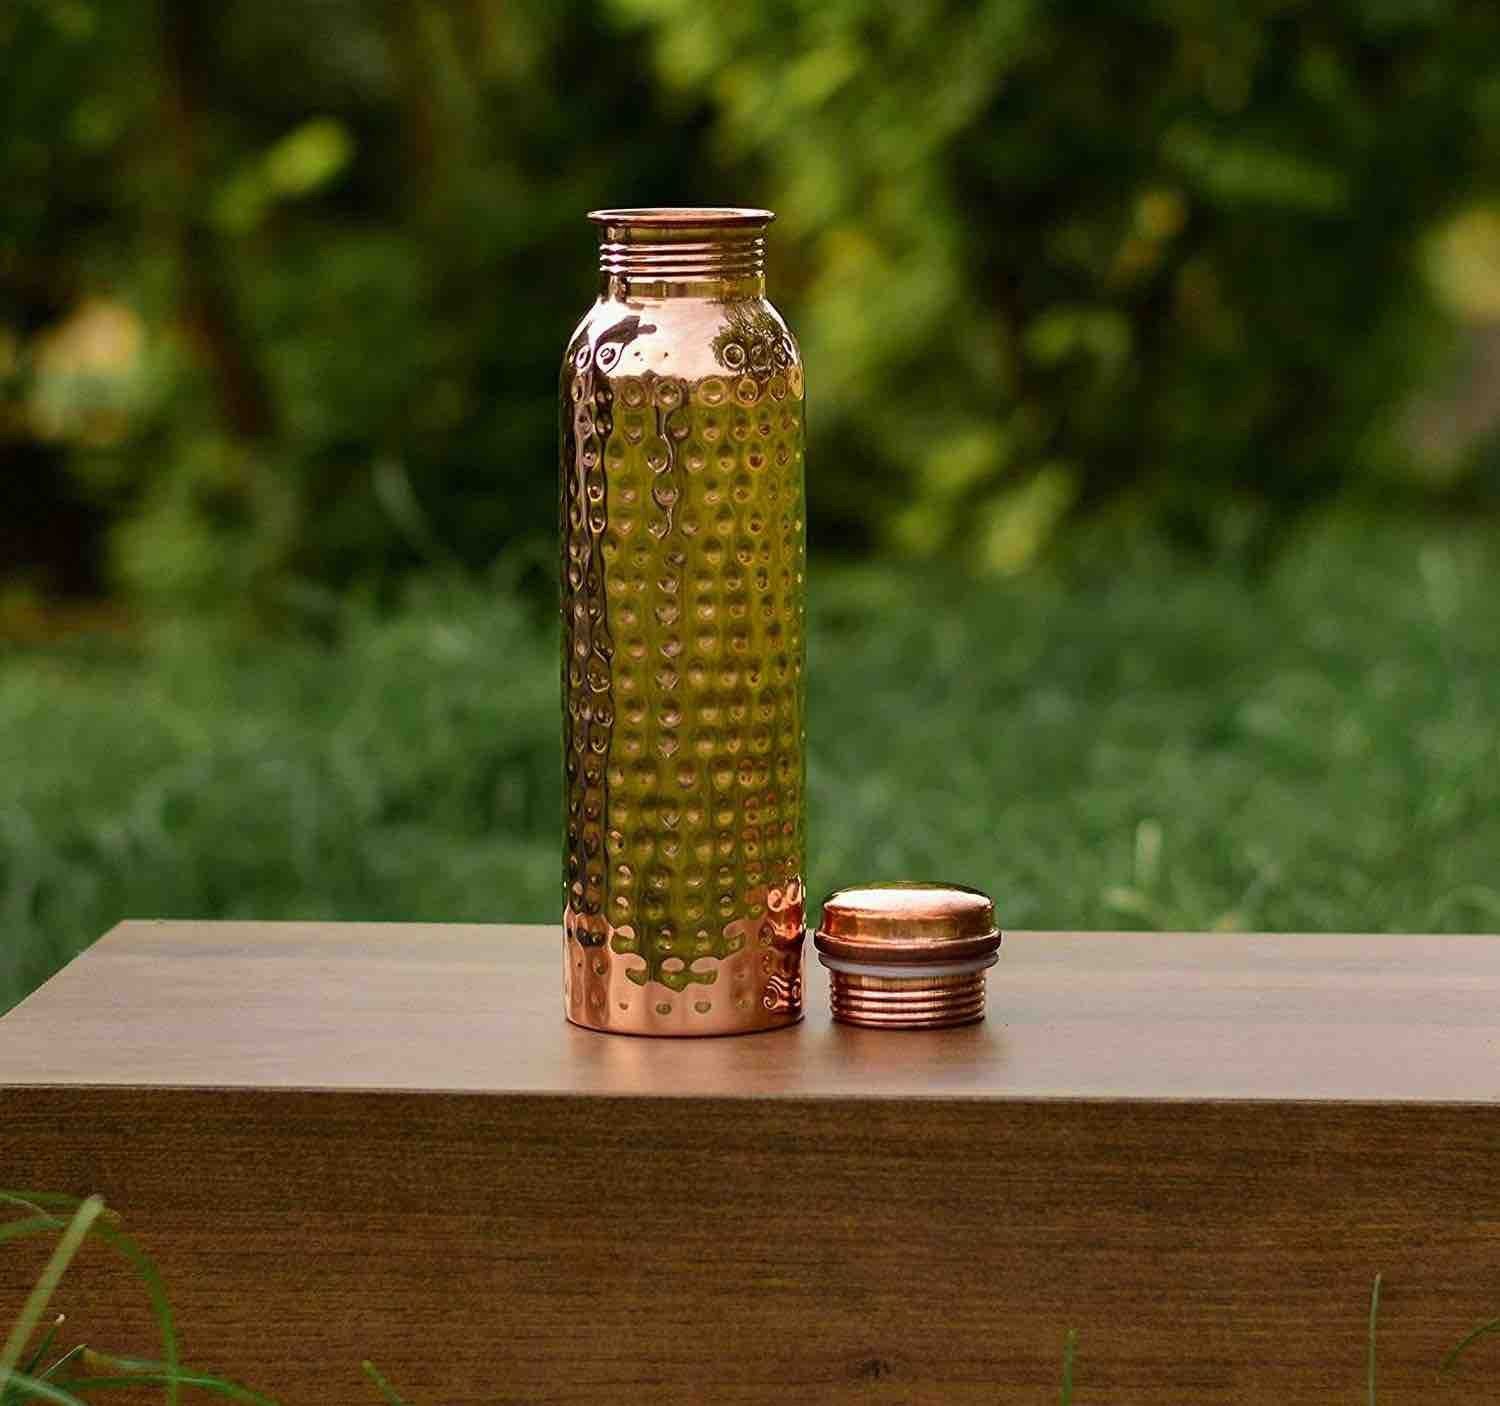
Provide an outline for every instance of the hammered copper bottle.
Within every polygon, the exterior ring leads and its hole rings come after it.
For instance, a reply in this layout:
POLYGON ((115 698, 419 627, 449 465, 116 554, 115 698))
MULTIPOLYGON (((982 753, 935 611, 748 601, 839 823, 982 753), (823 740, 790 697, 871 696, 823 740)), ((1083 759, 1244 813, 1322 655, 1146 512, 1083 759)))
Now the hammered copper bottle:
POLYGON ((565 788, 565 1006, 569 1020, 602 1031, 681 1036, 739 1033, 786 1025, 802 1017, 805 845, 804 621, 805 575, 803 371, 794 339, 764 293, 764 229, 773 216, 764 210, 661 208, 599 211, 601 294, 570 340, 561 378, 561 518, 565 788))

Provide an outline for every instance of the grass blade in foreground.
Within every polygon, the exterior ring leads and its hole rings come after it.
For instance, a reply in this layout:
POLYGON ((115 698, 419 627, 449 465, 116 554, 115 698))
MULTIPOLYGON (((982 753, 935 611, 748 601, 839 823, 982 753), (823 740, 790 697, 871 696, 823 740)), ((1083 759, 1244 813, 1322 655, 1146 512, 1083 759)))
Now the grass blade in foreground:
POLYGON ((85 1345, 80 1343, 71 1348, 39 1374, 28 1367, 26 1374, 40 1377, 45 1380, 56 1382, 61 1380, 60 1374, 62 1370, 83 1354, 86 1350, 85 1345))
POLYGON ((1069 1329, 1066 1335, 1064 1348, 1062 1378, 1059 1401, 1061 1406, 1071 1406, 1073 1395, 1073 1369, 1077 1338, 1076 1329, 1069 1329))
POLYGON ((0 1353, 0 1388, 8 1382, 26 1344, 32 1336, 69 1264, 104 1208, 103 1198, 93 1196, 78 1206, 15 1321, 0 1353))
POLYGON ((0 1402, 35 1400, 48 1401, 61 1406, 87 1406, 84 1402, 64 1389, 46 1381, 20 1372, 12 1372, 0 1393, 0 1402))
POLYGON ((361 1364, 364 1371, 374 1383, 385 1398, 389 1406, 406 1406, 405 1402, 378 1370, 371 1361, 367 1360, 361 1364))
POLYGON ((20 1369, 25 1375, 33 1376, 37 1374, 37 1369, 45 1358, 56 1338, 59 1328, 65 1320, 64 1315, 59 1314, 47 1328, 26 1362, 20 1369))
POLYGON ((1377 1273, 1373 1282, 1369 1314, 1367 1353, 1367 1406, 1376 1406, 1377 1397, 1376 1374, 1377 1334, 1377 1323, 1381 1284, 1381 1275, 1377 1273))
POLYGON ((76 1391, 86 1392, 147 1386, 168 1386, 187 1387, 253 1406, 279 1406, 275 1399, 228 1379, 189 1370, 168 1371, 163 1363, 111 1355, 84 1348, 83 1360, 91 1375, 66 1380, 61 1384, 76 1391))
POLYGON ((64 1379, 61 1385, 68 1389, 90 1393, 98 1390, 135 1389, 151 1386, 187 1387, 243 1403, 247 1406, 279 1406, 274 1399, 224 1379, 187 1372, 180 1372, 170 1375, 158 1372, 141 1372, 112 1377, 85 1377, 64 1379))
MULTIPOLYGON (((101 1212, 90 1231, 128 1262, 146 1289, 161 1337, 162 1357, 161 1367, 168 1406, 177 1406, 180 1372, 177 1337, 171 1306, 161 1275, 154 1262, 134 1238, 116 1228, 117 1214, 101 1207, 101 1212)), ((40 1220, 9 1223, 0 1227, 0 1240, 19 1234, 39 1233, 43 1229, 62 1228, 63 1221, 50 1217, 46 1207, 75 1213, 82 1204, 77 1198, 57 1193, 0 1191, 0 1201, 42 1213, 40 1220)))
POLYGON ((44 1216, 48 1213, 42 1207, 23 1197, 15 1194, 0 1190, 0 1204, 10 1204, 30 1212, 35 1216, 44 1216))
POLYGON ((1444 1355, 1439 1367, 1439 1373, 1447 1372, 1455 1365, 1459 1357, 1475 1342, 1488 1335, 1500 1333, 1500 1318, 1495 1318, 1481 1324, 1472 1330, 1444 1355))

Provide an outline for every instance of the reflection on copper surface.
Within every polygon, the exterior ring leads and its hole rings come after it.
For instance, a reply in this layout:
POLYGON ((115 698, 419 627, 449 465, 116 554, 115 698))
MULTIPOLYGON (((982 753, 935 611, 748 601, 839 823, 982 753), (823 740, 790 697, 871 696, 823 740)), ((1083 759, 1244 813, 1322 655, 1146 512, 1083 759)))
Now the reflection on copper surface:
POLYGON ((983 892, 963 886, 926 883, 888 883, 839 890, 825 902, 820 929, 827 936, 853 941, 862 939, 872 944, 894 939, 904 946, 928 942, 948 943, 963 938, 989 935, 994 929, 994 903, 983 892))
POLYGON ((798 1021, 803 1015, 802 951, 806 932, 802 924, 801 879, 769 892, 765 902, 766 916, 756 920, 740 919, 726 926, 727 938, 751 928, 755 936, 723 959, 699 959, 701 983, 678 991, 660 983, 640 980, 646 964, 635 952, 619 950, 634 939, 628 929, 610 930, 602 919, 565 910, 564 1000, 567 1018, 578 1026, 615 1033, 660 1036, 722 1035, 772 1029, 798 1021))

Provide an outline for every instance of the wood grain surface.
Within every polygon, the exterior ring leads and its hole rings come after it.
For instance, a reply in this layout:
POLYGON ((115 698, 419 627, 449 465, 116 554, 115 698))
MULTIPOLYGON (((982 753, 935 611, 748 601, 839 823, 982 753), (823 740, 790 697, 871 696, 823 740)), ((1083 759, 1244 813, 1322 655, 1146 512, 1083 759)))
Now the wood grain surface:
POLYGON ((569 1026, 562 1018, 560 934, 553 928, 474 925, 126 922, 0 1021, 0 1083, 336 1088, 715 1097, 1229 1098, 1457 1102, 1500 1101, 1500 940, 1481 936, 1008 933, 989 979, 990 1018, 981 1026, 938 1032, 870 1032, 832 1025, 827 1016, 826 973, 808 953, 808 1019, 799 1028, 733 1039, 673 1041, 604 1037, 569 1026))
MULTIPOLYGON (((994 1017, 976 1030, 916 1036, 838 1031, 819 1014, 798 1031, 680 1045, 592 1035, 561 1026, 556 932, 535 929, 136 924, 121 929, 0 1023, 0 1184, 103 1192, 159 1257, 180 1312, 186 1355, 298 1403, 374 1402, 357 1362, 372 1356, 414 1403, 545 1402, 1055 1402, 1063 1332, 1078 1329, 1077 1403, 1362 1403, 1365 1320, 1371 1277, 1382 1271, 1381 1403, 1492 1401, 1500 1389, 1500 1344, 1481 1344, 1452 1380, 1434 1377, 1441 1353, 1500 1302, 1500 944, 1476 938, 1289 938, 1022 934, 1008 940, 992 979, 994 1017)), ((63 1287, 71 1329, 123 1350, 150 1351, 150 1320, 139 1290, 91 1249, 63 1287)), ((0 1321, 18 1300, 45 1247, 0 1246, 0 1321)))

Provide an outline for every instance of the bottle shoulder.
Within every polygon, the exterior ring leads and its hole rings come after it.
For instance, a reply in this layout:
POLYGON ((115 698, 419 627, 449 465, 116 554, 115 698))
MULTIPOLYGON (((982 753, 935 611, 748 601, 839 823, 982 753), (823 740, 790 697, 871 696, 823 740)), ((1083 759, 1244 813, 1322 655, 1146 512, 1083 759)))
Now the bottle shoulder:
POLYGON ((802 365, 799 348, 780 311, 764 297, 727 300, 683 297, 635 300, 600 297, 579 322, 568 343, 564 366, 594 365, 607 374, 642 374, 673 375, 696 379, 713 375, 763 374, 802 365))

